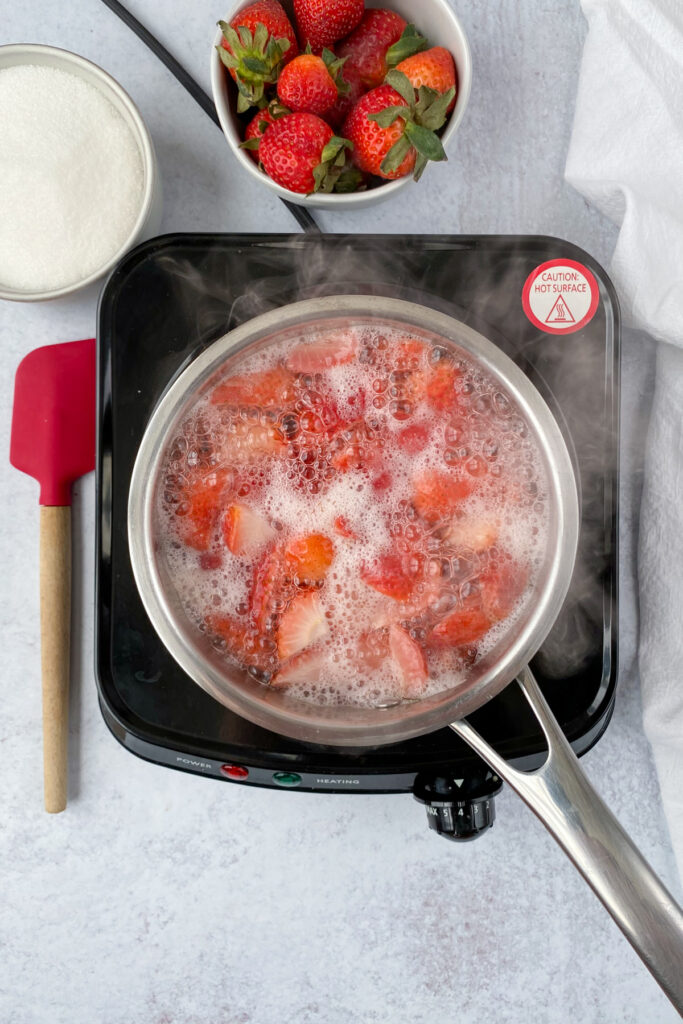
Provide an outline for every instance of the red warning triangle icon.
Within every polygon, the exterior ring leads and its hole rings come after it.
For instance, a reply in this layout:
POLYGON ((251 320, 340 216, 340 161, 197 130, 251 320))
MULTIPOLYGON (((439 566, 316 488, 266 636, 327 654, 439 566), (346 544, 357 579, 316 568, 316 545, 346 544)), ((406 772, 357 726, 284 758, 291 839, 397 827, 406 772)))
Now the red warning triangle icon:
POLYGON ((576 323, 575 319, 562 295, 558 295, 556 300, 544 322, 548 324, 576 323))

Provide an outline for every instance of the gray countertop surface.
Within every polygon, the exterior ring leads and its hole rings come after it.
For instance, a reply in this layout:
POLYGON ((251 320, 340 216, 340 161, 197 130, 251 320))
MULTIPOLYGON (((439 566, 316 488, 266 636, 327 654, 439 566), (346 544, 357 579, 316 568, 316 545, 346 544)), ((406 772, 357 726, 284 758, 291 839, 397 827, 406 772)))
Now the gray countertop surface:
MULTIPOLYGON (((66 814, 50 817, 42 811, 37 552, 37 486, 3 462, 0 466, 4 511, 0 540, 3 656, 1 741, 0 900, 0 1020, 5 1024, 334 1024, 442 1022, 664 1024, 679 1019, 607 915, 536 819, 508 790, 499 797, 496 827, 483 840, 460 847, 440 841, 427 830, 422 809, 410 797, 302 795, 218 785, 138 761, 115 742, 100 718, 93 675, 94 479, 86 478, 75 488, 73 682, 71 704, 70 801, 66 814)), ((563 182, 585 24, 576 0, 495 0, 475 4, 452 0, 473 46, 473 96, 447 165, 430 169, 422 183, 393 202, 353 215, 318 214, 323 230, 394 233, 411 232, 544 234, 566 237, 608 265, 616 231, 563 182)), ((287 209, 240 171, 219 131, 143 45, 98 0, 71 0, 67 3, 5 5, 0 42, 43 42, 75 51, 103 66, 132 94, 151 130, 161 167, 165 206, 162 231, 293 231, 287 209)), ((620 676, 616 713, 604 739, 583 759, 587 773, 666 883, 677 892, 674 864, 649 747, 643 733, 636 661, 637 619, 634 567, 642 452, 652 385, 652 344, 630 334, 624 340, 623 379, 620 676)), ((73 298, 37 305, 0 303, 2 449, 7 452, 14 368, 34 346, 94 335, 98 288, 73 298)), ((209 90, 208 57, 220 4, 131 0, 130 6, 209 90)))

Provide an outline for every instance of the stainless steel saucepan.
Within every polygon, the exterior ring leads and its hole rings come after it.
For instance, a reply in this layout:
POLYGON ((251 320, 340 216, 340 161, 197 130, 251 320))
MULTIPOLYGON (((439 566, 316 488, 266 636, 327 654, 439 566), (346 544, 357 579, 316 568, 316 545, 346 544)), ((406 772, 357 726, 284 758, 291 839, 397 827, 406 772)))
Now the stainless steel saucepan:
POLYGON ((152 415, 141 444, 131 480, 128 521, 131 562, 143 604, 161 640, 187 674, 218 701, 262 727, 303 741, 341 747, 375 747, 450 726, 517 792, 542 821, 585 878, 677 1008, 683 1010, 683 913, 590 785, 527 665, 541 646, 562 606, 572 576, 579 529, 579 508, 575 478, 563 435, 543 398, 522 371, 495 345, 462 323, 429 308, 382 296, 336 296, 291 304, 245 323, 211 345, 171 384, 152 415), (534 436, 545 464, 549 490, 550 542, 532 594, 523 611, 490 653, 473 666, 465 683, 421 701, 374 709, 316 706, 260 684, 226 662, 188 618, 179 601, 156 543, 158 496, 163 455, 180 422, 226 362, 236 356, 312 329, 365 324, 401 327, 442 345, 462 348, 496 378, 534 436), (516 679, 541 725, 550 749, 544 766, 527 774, 513 768, 466 722, 466 717, 516 679))

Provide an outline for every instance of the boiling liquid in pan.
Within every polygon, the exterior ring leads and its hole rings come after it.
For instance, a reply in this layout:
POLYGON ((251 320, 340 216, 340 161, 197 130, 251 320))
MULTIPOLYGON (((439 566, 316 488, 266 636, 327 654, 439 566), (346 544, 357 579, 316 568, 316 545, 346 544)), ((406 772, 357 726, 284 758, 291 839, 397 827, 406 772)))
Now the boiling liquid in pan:
POLYGON ((437 346, 414 330, 378 329, 376 323, 333 332, 305 329, 229 363, 187 413, 165 455, 157 503, 157 527, 163 555, 186 614, 230 662, 246 666, 258 684, 282 686, 297 697, 318 703, 375 706, 437 693, 465 681, 470 666, 493 649, 523 610, 546 552, 548 517, 547 484, 540 452, 520 413, 498 382, 461 349, 437 346), (293 601, 315 589, 325 618, 325 635, 290 658, 278 653, 279 629, 293 601), (274 531, 266 544, 240 557, 226 546, 223 517, 231 506, 247 507, 274 531), (334 553, 322 580, 297 579, 283 554, 291 540, 323 534, 334 553), (429 675, 416 691, 389 646, 390 627, 399 627, 423 653, 429 675), (284 369, 281 381, 259 393, 260 376, 247 378, 242 402, 240 379, 284 369), (254 627, 255 579, 262 593, 270 587, 269 607, 254 627), (316 356, 303 355, 304 372, 287 371, 301 366, 303 346, 331 340, 316 369, 316 356), (335 364, 334 339, 338 339, 342 362, 335 364), (482 607, 489 624, 476 628, 482 607))

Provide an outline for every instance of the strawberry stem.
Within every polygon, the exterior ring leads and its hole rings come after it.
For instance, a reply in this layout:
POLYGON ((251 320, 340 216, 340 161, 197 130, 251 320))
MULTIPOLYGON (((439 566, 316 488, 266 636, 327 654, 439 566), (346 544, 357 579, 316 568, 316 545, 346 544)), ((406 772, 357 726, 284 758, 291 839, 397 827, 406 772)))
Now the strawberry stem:
POLYGON ((407 106, 390 106, 379 112, 368 116, 369 120, 375 121, 383 128, 387 128, 399 118, 404 120, 404 128, 401 136, 384 157, 381 166, 382 173, 391 174, 397 171, 412 148, 417 152, 414 174, 415 181, 420 179, 428 161, 438 162, 448 160, 445 151, 436 131, 445 123, 448 109, 455 95, 453 87, 443 94, 422 85, 416 90, 406 75, 395 69, 388 73, 385 80, 406 102, 407 106))
POLYGON ((409 24, 403 32, 399 40, 388 49, 385 57, 386 63, 389 68, 393 68, 402 61, 413 55, 426 49, 429 45, 428 40, 420 34, 414 24, 409 24))
MULTIPOLYGON (((333 136, 323 149, 320 162, 313 172, 313 176, 315 181, 314 192, 330 193, 335 190, 346 168, 346 160, 347 150, 353 149, 353 144, 350 140, 337 136, 333 136)), ((348 175, 343 179, 342 190, 349 191, 348 184, 350 180, 348 175)))
POLYGON ((291 44, 288 38, 275 39, 263 23, 258 23, 253 35, 246 26, 238 26, 237 30, 225 21, 218 22, 229 49, 223 46, 217 47, 221 61, 235 77, 238 90, 237 109, 240 114, 253 106, 265 106, 265 87, 277 83, 281 69, 284 56, 291 44))

